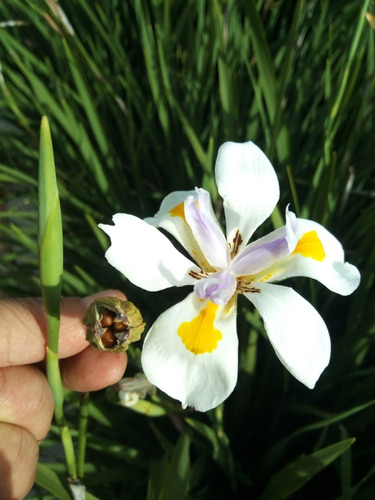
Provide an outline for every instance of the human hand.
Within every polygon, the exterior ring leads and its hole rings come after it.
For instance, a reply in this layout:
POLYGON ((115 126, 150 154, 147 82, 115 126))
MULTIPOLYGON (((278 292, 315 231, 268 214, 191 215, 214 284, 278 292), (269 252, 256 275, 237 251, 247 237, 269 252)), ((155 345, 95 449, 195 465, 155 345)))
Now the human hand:
MULTIPOLYGON (((46 348, 46 322, 41 299, 6 299, 0 301, 0 496, 0 500, 22 499, 30 490, 34 481, 39 452, 39 443, 44 439, 49 430, 54 408, 52 394, 41 365, 45 358, 46 348)), ((98 297, 111 296, 126 300, 124 294, 115 290, 108 290, 83 299, 77 298, 63 298, 61 302, 61 321, 59 345, 59 354, 62 378, 65 387, 80 392, 99 390, 117 382, 123 375, 127 362, 127 353, 117 353, 101 352, 90 346, 85 339, 86 330, 81 320, 91 302, 98 297)))

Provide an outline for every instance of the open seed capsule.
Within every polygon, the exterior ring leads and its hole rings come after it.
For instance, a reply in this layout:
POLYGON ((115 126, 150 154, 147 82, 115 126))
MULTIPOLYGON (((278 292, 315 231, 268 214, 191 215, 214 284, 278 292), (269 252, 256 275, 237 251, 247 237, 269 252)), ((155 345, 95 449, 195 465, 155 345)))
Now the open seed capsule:
POLYGON ((119 352, 126 351, 131 343, 140 339, 141 335, 145 328, 145 324, 139 310, 133 303, 113 297, 107 297, 98 299, 91 303, 83 319, 83 323, 87 326, 86 340, 97 349, 112 352, 119 352))

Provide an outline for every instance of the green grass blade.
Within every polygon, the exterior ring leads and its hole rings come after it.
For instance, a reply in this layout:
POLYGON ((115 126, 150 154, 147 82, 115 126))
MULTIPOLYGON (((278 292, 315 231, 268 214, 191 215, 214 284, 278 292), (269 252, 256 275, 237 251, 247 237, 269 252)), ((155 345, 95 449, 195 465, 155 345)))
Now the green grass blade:
POLYGON ((54 495, 57 499, 62 500, 71 500, 72 498, 68 490, 64 485, 58 475, 52 470, 42 463, 38 463, 36 477, 35 481, 37 485, 41 486, 54 495))
POLYGON ((182 499, 186 498, 188 481, 190 466, 189 451, 190 443, 190 439, 187 433, 185 432, 180 437, 173 451, 168 468, 166 469, 162 488, 158 496, 158 500, 169 500, 182 499))
POLYGON ((323 469, 345 452, 355 442, 355 438, 349 438, 319 450, 305 457, 299 458, 284 467, 273 476, 261 496, 259 500, 283 500, 299 489, 308 481, 323 469))

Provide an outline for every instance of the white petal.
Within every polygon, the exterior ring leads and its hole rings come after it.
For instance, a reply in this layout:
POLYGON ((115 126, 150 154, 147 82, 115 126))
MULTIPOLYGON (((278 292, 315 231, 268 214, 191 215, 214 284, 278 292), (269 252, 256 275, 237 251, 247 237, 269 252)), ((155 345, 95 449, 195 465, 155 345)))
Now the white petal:
POLYGON ((330 340, 327 328, 323 320, 316 310, 301 296, 292 289, 287 287, 270 284, 259 284, 259 293, 245 293, 246 297, 255 305, 263 319, 268 336, 276 354, 282 363, 293 376, 308 387, 312 389, 324 369, 328 365, 330 357, 330 340))
POLYGON ((111 237, 111 245, 105 255, 109 263, 125 275, 134 284, 148 291, 155 291, 174 286, 181 286, 195 283, 195 279, 188 273, 191 271, 198 272, 199 268, 175 249, 171 242, 158 230, 137 217, 127 214, 115 214, 113 218, 114 226, 99 224, 99 227, 111 237))
POLYGON ((261 150, 253 142, 239 143, 227 142, 219 148, 215 170, 218 190, 224 201, 227 230, 227 242, 233 245, 234 240, 238 238, 237 231, 242 239, 242 244, 246 244, 259 225, 270 216, 279 198, 279 186, 276 174, 270 162, 261 150))
POLYGON ((142 352, 142 365, 145 373, 150 382, 172 397, 182 402, 183 407, 192 406, 199 411, 206 411, 218 405, 228 397, 233 390, 237 380, 238 342, 236 330, 236 306, 234 305, 228 310, 223 306, 215 306, 208 300, 199 300, 193 292, 183 301, 164 312, 157 320, 151 328, 145 340, 142 352), (195 345, 212 347, 213 351, 196 354, 187 349, 178 332, 181 326, 206 313, 208 318, 214 310, 214 319, 212 324, 209 319, 200 332, 197 328, 197 333, 201 333, 204 337, 197 336, 197 341, 195 345), (217 334, 222 338, 216 342, 211 341, 217 334), (208 307, 211 313, 207 313, 208 307))
POLYGON ((185 249, 199 265, 203 269, 209 271, 213 270, 195 239, 192 231, 185 217, 185 200, 191 196, 197 201, 197 193, 194 189, 193 191, 183 191, 173 192, 166 196, 162 202, 159 210, 154 217, 146 218, 146 222, 156 227, 162 228, 169 232, 185 249))
POLYGON ((166 230, 171 234, 185 247, 186 237, 187 237, 185 233, 188 228, 184 215, 183 209, 184 207, 184 201, 190 196, 196 196, 196 192, 192 190, 190 191, 177 191, 171 193, 164 198, 157 213, 152 217, 146 218, 145 221, 150 224, 156 227, 160 227, 166 230), (181 208, 180 212, 176 208, 180 206, 181 208))
POLYGON ((208 262, 217 270, 228 268, 230 258, 229 253, 229 249, 224 235, 213 210, 209 193, 203 189, 196 189, 197 195, 196 197, 191 196, 186 199, 185 204, 185 214, 186 220, 191 229, 195 239, 208 262))
POLYGON ((349 295, 358 287, 360 280, 360 273, 356 267, 348 263, 344 263, 344 251, 339 241, 328 231, 324 227, 317 223, 309 220, 297 219, 298 226, 296 234, 299 242, 291 255, 282 260, 275 262, 273 266, 265 271, 270 282, 279 281, 288 278, 298 276, 303 276, 313 278, 319 281, 329 289, 334 292, 344 295, 349 295), (306 241, 305 245, 302 243, 306 241))

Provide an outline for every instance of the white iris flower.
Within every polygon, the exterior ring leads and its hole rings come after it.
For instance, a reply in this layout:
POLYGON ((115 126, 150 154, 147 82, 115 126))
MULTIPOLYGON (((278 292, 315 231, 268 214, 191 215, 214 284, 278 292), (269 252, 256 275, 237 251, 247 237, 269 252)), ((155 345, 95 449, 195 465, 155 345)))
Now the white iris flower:
POLYGON ((220 147, 215 168, 216 181, 223 203, 226 221, 226 238, 214 214, 209 193, 203 189, 171 193, 162 202, 155 217, 143 220, 128 214, 116 214, 113 218, 114 226, 99 225, 111 237, 111 246, 106 253, 107 260, 134 284, 148 291, 156 291, 175 286, 193 285, 194 289, 185 299, 160 315, 147 334, 142 351, 142 367, 149 381, 174 398, 201 411, 209 410, 224 401, 234 389, 237 380, 238 344, 236 321, 238 293, 244 295, 257 309, 263 319, 269 339, 279 359, 290 373, 309 388, 313 388, 330 359, 330 338, 324 321, 310 303, 292 289, 275 283, 294 276, 304 276, 316 279, 332 291, 346 296, 359 286, 360 275, 356 267, 344 261, 344 252, 338 240, 318 223, 298 218, 286 208, 286 225, 251 243, 247 244, 255 230, 270 216, 279 198, 279 185, 274 169, 262 151, 251 142, 242 144, 227 142, 220 147), (190 255, 190 259, 181 254, 158 228, 162 228, 174 236, 190 255))

